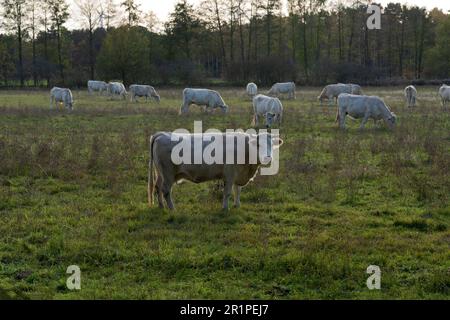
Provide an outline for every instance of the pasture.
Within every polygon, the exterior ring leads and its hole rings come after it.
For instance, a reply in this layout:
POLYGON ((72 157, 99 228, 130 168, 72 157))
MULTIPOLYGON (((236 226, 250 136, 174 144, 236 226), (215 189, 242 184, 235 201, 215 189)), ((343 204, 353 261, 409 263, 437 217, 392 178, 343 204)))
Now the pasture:
POLYGON ((418 87, 418 106, 412 110, 405 109, 402 87, 363 88, 365 93, 379 95, 398 116, 397 128, 392 132, 381 122, 375 126, 370 120, 363 132, 358 131, 359 121, 347 120, 348 131, 339 131, 335 122, 336 107, 320 106, 316 98, 322 89, 297 87, 297 101, 283 101, 284 115, 280 133, 285 142, 280 151, 280 173, 275 176, 259 176, 241 192, 242 208, 221 211, 221 191, 217 183, 194 184, 187 182, 174 187, 173 194, 177 210, 173 212, 147 207, 148 137, 156 131, 183 128, 193 130, 193 120, 203 120, 203 129, 249 128, 252 117, 251 101, 244 94, 244 88, 217 89, 230 107, 229 114, 203 114, 195 105, 188 116, 178 116, 182 88, 158 90, 162 104, 114 100, 74 90, 74 111, 70 113, 63 109, 49 110, 48 91, 0 91, 0 298, 37 299, 106 299, 226 299, 237 298, 260 299, 433 299, 449 299, 450 292, 450 113, 442 111, 435 87, 418 87), (66 269, 70 264, 81 267, 81 291, 71 291, 66 288, 66 269), (366 269, 370 264, 381 267, 381 290, 368 290, 366 269))

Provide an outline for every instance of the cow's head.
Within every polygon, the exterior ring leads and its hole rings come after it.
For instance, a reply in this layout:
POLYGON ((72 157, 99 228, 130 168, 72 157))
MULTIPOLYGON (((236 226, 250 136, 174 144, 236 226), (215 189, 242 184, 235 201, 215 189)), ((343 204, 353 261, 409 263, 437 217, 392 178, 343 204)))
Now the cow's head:
POLYGON ((68 90, 66 90, 64 94, 64 103, 67 108, 72 109, 73 107, 73 97, 70 91, 68 90))
POLYGON ((397 117, 394 112, 390 112, 390 115, 386 118, 386 122, 390 128, 394 128, 395 126, 397 117))
POLYGON ((321 103, 324 99, 325 97, 326 99, 326 93, 327 89, 325 87, 321 92, 319 96, 317 98, 321 103))
POLYGON ((227 105, 223 105, 219 107, 221 108, 223 113, 225 114, 228 113, 229 107, 227 105))
POLYGON ((160 96, 159 95, 155 93, 154 95, 153 93, 153 96, 154 100, 158 103, 160 103, 160 96))
POLYGON ((270 133, 264 132, 266 133, 261 133, 257 135, 251 135, 249 141, 252 147, 257 147, 258 155, 258 163, 263 165, 267 165, 271 163, 273 158, 273 151, 278 148, 283 144, 283 140, 278 137, 279 136, 274 136, 270 133))
POLYGON ((269 113, 269 112, 265 114, 266 122, 266 127, 269 128, 270 128, 277 118, 277 115, 273 113, 269 113))

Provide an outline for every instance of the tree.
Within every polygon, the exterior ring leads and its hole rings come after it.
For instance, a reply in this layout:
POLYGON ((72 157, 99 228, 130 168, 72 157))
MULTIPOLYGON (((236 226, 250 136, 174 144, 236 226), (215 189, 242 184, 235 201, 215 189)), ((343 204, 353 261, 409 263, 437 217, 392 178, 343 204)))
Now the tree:
POLYGON ((48 0, 49 9, 50 13, 50 18, 52 22, 52 27, 56 32, 57 42, 57 46, 58 62, 61 80, 64 85, 64 76, 64 68, 62 54, 62 28, 68 17, 69 16, 68 9, 69 8, 65 0, 48 0))
POLYGON ((25 21, 27 16, 26 0, 2 0, 1 4, 4 9, 4 21, 3 26, 7 29, 13 30, 16 34, 17 38, 18 50, 19 70, 20 84, 22 88, 24 85, 24 79, 23 56, 23 30, 25 21))
POLYGON ((115 0, 105 0, 105 2, 99 4, 99 8, 97 14, 98 12, 100 27, 103 28, 104 26, 104 21, 106 18, 106 29, 109 30, 117 14, 116 5, 114 1, 115 0))
POLYGON ((29 25, 29 29, 31 29, 32 52, 32 65, 33 81, 35 88, 37 85, 37 70, 36 57, 37 59, 36 52, 36 41, 37 21, 39 17, 38 14, 38 8, 40 4, 40 0, 30 0, 29 2, 30 18, 29 25))
POLYGON ((132 26, 139 23, 140 19, 139 15, 140 15, 139 5, 137 4, 136 4, 135 0, 126 0, 121 3, 121 6, 125 8, 124 9, 127 15, 128 26, 132 26))
POLYGON ((93 38, 93 34, 95 29, 99 22, 100 18, 98 14, 99 5, 97 1, 93 0, 77 0, 76 3, 84 20, 86 27, 87 25, 89 36, 89 55, 90 75, 91 79, 95 79, 95 64, 94 57, 93 38))
POLYGON ((169 21, 166 24, 166 34, 170 37, 172 44, 178 46, 181 51, 185 53, 187 59, 191 59, 191 43, 195 35, 195 29, 200 26, 200 21, 195 17, 193 7, 188 4, 186 0, 182 0, 176 4, 175 9, 173 13, 171 13, 169 21))
POLYGON ((130 28, 123 26, 109 32, 105 39, 98 57, 98 68, 99 72, 104 78, 115 79, 121 79, 124 83, 128 83, 141 80, 145 77, 148 69, 148 63, 147 59, 141 59, 147 55, 146 51, 148 47, 147 39, 142 29, 136 27, 130 28))
POLYGON ((0 74, 3 79, 5 86, 9 85, 8 84, 8 80, 10 76, 14 71, 14 67, 13 58, 8 49, 5 38, 2 36, 0 36, 0 74))
MULTIPOLYGON (((439 22, 436 28, 435 44, 426 53, 425 65, 427 66, 427 74, 435 76, 441 78, 448 78, 450 74, 450 33, 447 31, 450 30, 450 15, 439 15, 438 19, 439 22)), ((436 15, 438 13, 433 13, 436 15)))

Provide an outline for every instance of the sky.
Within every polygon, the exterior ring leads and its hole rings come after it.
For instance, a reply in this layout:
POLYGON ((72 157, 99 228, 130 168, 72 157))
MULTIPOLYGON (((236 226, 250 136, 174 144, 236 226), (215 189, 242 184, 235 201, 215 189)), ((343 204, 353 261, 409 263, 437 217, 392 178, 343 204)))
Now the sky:
MULTIPOLYGON (((141 10, 145 13, 151 10, 156 14, 158 18, 161 22, 165 22, 170 14, 173 10, 178 0, 136 0, 140 5, 141 10)), ((376 1, 373 2, 381 3, 383 5, 390 2, 396 2, 405 3, 409 5, 416 5, 430 9, 437 7, 445 11, 450 11, 450 0, 380 0, 376 1)), ((79 24, 76 17, 72 17, 68 23, 68 27, 71 28, 75 27, 79 24)), ((203 0, 188 0, 188 4, 189 3, 196 6, 203 0)), ((67 0, 70 2, 72 10, 76 11, 75 0, 67 0)), ((343 2, 347 2, 344 0, 330 0, 330 2, 343 2)), ((118 7, 122 0, 114 0, 118 7)), ((285 9, 287 0, 282 0, 285 9)))
MULTIPOLYGON (((162 21, 166 20, 168 16, 173 9, 178 0, 138 0, 141 6, 144 11, 152 10, 162 21)), ((396 1, 394 0, 391 1, 385 0, 374 1, 383 4, 391 2, 395 2, 406 3, 412 5, 424 6, 428 9, 433 9, 435 6, 444 10, 450 10, 450 0, 407 0, 409 1, 399 0, 396 1)), ((189 3, 195 5, 201 2, 200 0, 188 0, 189 3)))

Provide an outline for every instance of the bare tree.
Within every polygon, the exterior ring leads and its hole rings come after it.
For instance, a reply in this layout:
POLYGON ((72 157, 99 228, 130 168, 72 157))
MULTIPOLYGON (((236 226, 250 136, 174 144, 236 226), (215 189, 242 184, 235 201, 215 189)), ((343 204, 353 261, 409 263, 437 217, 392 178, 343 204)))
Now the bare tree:
POLYGON ((69 15, 68 11, 68 7, 67 3, 63 0, 48 0, 48 2, 50 13, 50 18, 52 22, 52 28, 56 31, 57 41, 58 62, 59 66, 60 75, 62 83, 64 83, 64 67, 62 59, 62 26, 66 21, 69 15))
POLYGON ((112 25, 117 15, 117 11, 116 8, 117 6, 114 0, 105 0, 104 2, 99 4, 98 13, 97 11, 99 18, 99 23, 101 28, 104 28, 104 20, 106 20, 106 29, 109 29, 112 25))
POLYGON ((207 0, 207 1, 202 2, 200 7, 206 12, 205 16, 208 23, 211 28, 219 34, 220 49, 222 58, 222 68, 227 65, 227 60, 225 47, 224 32, 224 19, 223 12, 225 11, 224 4, 222 0, 210 0, 212 1, 207 0))
POLYGON ((93 38, 95 29, 98 25, 100 17, 98 13, 99 5, 98 1, 92 0, 79 0, 75 2, 79 9, 84 22, 88 29, 89 35, 89 54, 90 76, 93 80, 95 76, 95 66, 94 55, 93 38))
POLYGON ((37 85, 37 75, 36 54, 36 34, 38 26, 37 25, 37 21, 39 18, 39 12, 38 7, 39 9, 40 1, 38 0, 31 0, 28 2, 30 15, 29 28, 31 31, 32 53, 32 65, 33 81, 35 88, 37 85))
POLYGON ((3 16, 4 16, 3 28, 4 27, 15 32, 17 37, 19 66, 18 67, 19 70, 20 84, 23 88, 24 84, 23 54, 23 32, 25 21, 27 17, 26 0, 2 0, 0 4, 3 6, 4 10, 3 16))

